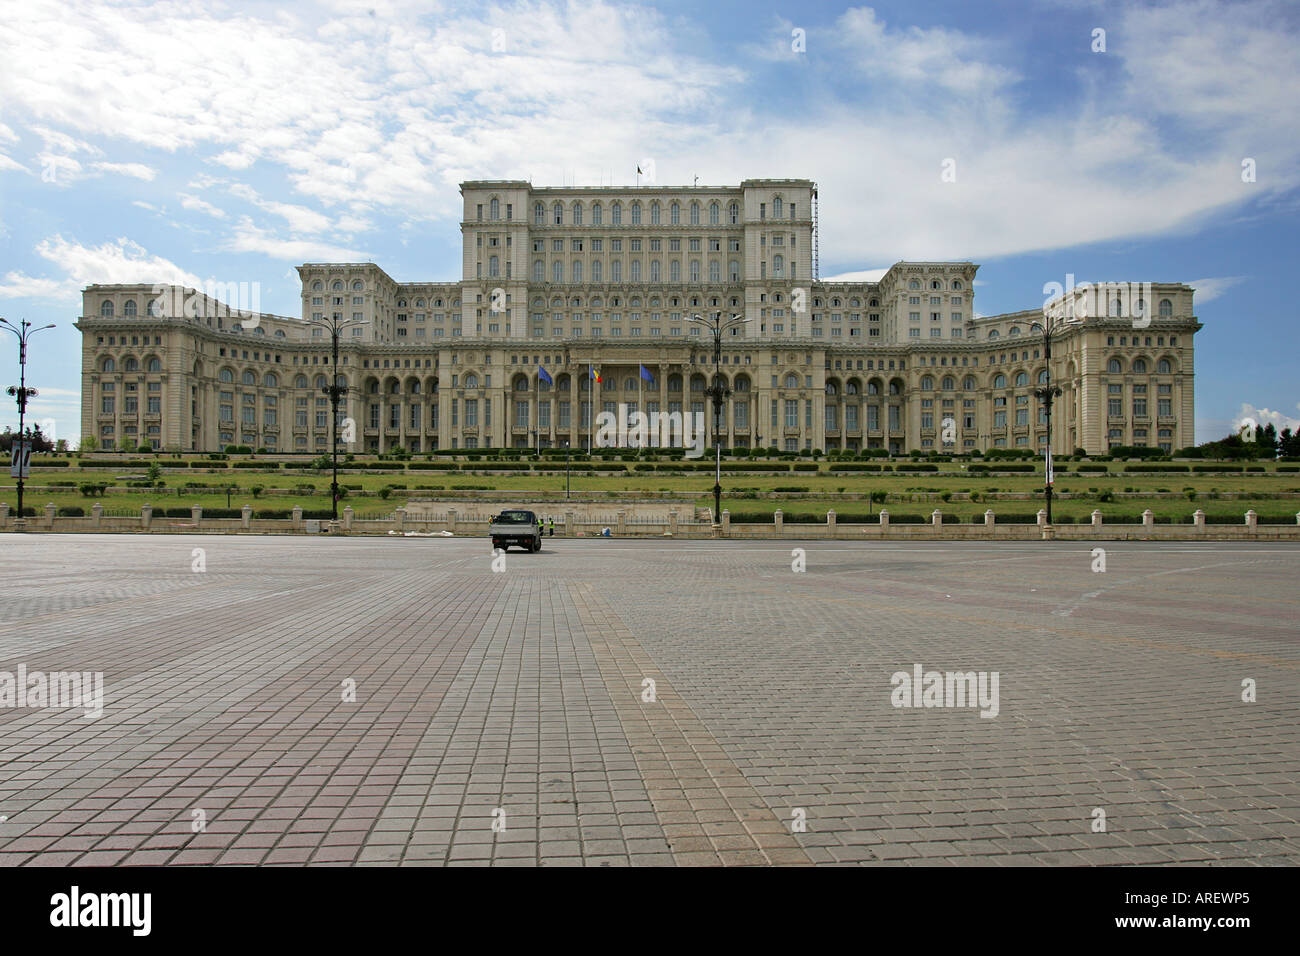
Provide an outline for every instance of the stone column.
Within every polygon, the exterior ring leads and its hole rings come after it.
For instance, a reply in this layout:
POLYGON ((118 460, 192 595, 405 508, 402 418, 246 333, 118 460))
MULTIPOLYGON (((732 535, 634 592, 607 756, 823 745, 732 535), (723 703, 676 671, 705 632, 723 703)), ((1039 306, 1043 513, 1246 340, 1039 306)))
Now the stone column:
POLYGON ((1203 510, 1197 509, 1193 515, 1193 519, 1194 527, 1198 530, 1205 530, 1206 523, 1205 520, 1205 514, 1203 510))
POLYGON ((564 518, 564 522, 562 530, 564 536, 569 537, 575 536, 576 530, 576 513, 571 510, 565 512, 564 518))
POLYGON ((834 534, 836 527, 836 513, 833 509, 827 511, 827 524, 829 532, 832 536, 834 534))
POLYGON ((45 511, 46 527, 52 530, 54 526, 54 520, 56 515, 57 509, 56 505, 52 502, 45 505, 45 511))
POLYGON ((1253 509, 1246 511, 1245 518, 1245 526, 1252 532, 1257 531, 1257 514, 1253 509))
POLYGON ((1100 529, 1103 524, 1103 516, 1101 510, 1094 510, 1091 514, 1091 522, 1094 529, 1100 529))
POLYGON ((291 512, 291 519, 292 523, 291 527, 295 530, 299 530, 302 528, 303 512, 301 505, 295 505, 291 512))
POLYGON ((103 508, 101 503, 97 502, 92 507, 91 511, 92 515, 92 527, 98 530, 101 526, 103 508))
POLYGON ((621 536, 625 534, 626 528, 626 511, 621 510, 617 512, 616 529, 616 533, 621 536))
POLYGON ((1142 522, 1144 530, 1151 531, 1154 525, 1154 514, 1150 509, 1146 509, 1142 515, 1142 522))
POLYGON ((192 521, 195 526, 196 530, 200 525, 202 518, 202 514, 203 510, 201 506, 194 505, 191 509, 191 513, 192 521))
POLYGON ((141 509, 141 525, 144 530, 149 530, 151 526, 152 514, 153 510, 151 504, 145 503, 141 509))
POLYGON ((777 509, 774 513, 774 525, 776 534, 779 535, 783 533, 783 513, 781 509, 777 509))
POLYGON ((251 505, 245 504, 241 510, 241 528, 244 530, 251 530, 251 523, 253 510, 251 505))
POLYGON ((887 528, 889 524, 889 514, 887 510, 883 509, 879 513, 879 523, 882 528, 887 528))
POLYGON ((343 511, 343 527, 345 531, 350 531, 352 528, 354 509, 348 504, 343 511))
MULTIPOLYGON (((0 502, 0 527, 7 527, 8 525, 10 507, 7 502, 0 502)), ((1298 515, 1298 522, 1300 522, 1300 515, 1298 515)))
POLYGON ((984 512, 984 520, 985 526, 990 528, 995 526, 995 514, 991 509, 984 512))
MULTIPOLYGON (((677 534, 678 528, 679 515, 677 509, 670 510, 669 519, 669 533, 674 536, 677 534)), ((1300 513, 1297 516, 1298 523, 1300 523, 1300 513)))
POLYGON ((932 525, 936 528, 941 528, 943 523, 941 511, 937 509, 932 512, 932 525))
POLYGON ((396 530, 400 532, 405 530, 406 509, 402 508, 397 508, 394 513, 396 526, 396 530))
POLYGON ((1046 516, 1046 509, 1040 509, 1037 514, 1037 525, 1041 528, 1045 528, 1047 523, 1046 516))
POLYGON ((453 533, 455 533, 457 529, 457 510, 453 508, 449 508, 447 514, 447 530, 453 533))
POLYGON ((730 514, 729 509, 724 509, 722 512, 722 517, 721 526, 723 535, 729 534, 730 528, 730 514))

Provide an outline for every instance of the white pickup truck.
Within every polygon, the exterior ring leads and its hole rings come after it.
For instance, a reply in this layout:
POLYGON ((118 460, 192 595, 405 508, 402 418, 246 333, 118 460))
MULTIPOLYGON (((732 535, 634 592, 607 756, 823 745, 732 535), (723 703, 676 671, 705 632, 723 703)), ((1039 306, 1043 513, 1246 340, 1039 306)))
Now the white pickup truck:
POLYGON ((521 547, 530 552, 540 552, 542 543, 542 535, 535 512, 527 510, 509 510, 496 515, 492 520, 489 527, 489 534, 493 549, 508 551, 511 546, 521 547))

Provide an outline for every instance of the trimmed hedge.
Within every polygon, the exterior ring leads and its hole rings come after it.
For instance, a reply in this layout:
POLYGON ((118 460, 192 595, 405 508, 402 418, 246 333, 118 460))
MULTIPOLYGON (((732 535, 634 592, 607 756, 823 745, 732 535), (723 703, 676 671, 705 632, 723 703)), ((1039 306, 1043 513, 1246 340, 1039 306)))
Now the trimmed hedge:
POLYGON ((834 463, 829 466, 829 472, 876 472, 893 470, 887 465, 876 463, 854 463, 834 463))
POLYGON ((1152 464, 1131 464, 1124 467, 1124 472, 1129 473, 1163 473, 1170 472, 1187 473, 1189 470, 1188 466, 1182 465, 1152 464))

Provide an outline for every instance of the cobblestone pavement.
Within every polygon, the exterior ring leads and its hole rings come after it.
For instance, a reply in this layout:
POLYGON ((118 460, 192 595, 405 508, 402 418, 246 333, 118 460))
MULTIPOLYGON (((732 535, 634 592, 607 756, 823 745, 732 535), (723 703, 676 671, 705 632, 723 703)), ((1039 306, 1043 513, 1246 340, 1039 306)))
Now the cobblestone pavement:
POLYGON ((0 863, 7 865, 227 864, 294 865, 959 864, 1300 863, 1300 549, 1291 545, 1108 543, 1103 574, 1086 543, 711 542, 548 539, 542 554, 511 552, 498 573, 483 539, 0 535, 0 863), (35 672, 103 672, 103 714, 87 718, 86 707, 20 707, 13 684, 22 666, 32 688, 35 672), (996 671, 983 706, 903 706, 893 674, 996 671))

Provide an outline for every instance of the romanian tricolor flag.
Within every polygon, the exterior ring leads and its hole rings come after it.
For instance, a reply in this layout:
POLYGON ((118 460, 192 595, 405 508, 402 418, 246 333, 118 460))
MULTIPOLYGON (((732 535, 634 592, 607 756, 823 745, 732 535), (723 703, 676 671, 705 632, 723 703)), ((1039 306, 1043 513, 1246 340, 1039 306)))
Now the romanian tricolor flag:
POLYGON ((600 375, 594 368, 594 366, 589 366, 590 373, 592 379, 598 383, 602 382, 602 379, 600 375))

